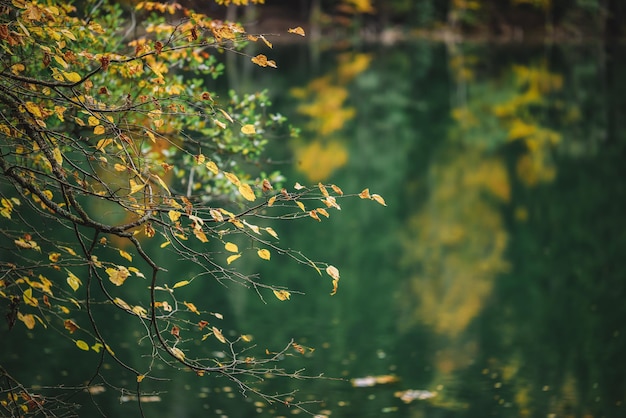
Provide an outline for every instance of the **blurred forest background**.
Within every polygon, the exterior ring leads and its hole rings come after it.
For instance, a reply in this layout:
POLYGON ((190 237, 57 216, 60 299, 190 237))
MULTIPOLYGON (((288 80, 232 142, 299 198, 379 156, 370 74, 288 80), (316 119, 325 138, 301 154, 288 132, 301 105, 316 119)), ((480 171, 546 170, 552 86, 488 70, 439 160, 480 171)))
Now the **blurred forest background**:
MULTIPOLYGON (((524 40, 549 37, 560 41, 578 41, 590 38, 608 38, 613 39, 623 37, 626 18, 626 3, 622 0, 263 0, 222 0, 222 3, 230 3, 227 11, 214 3, 207 12, 232 20, 239 19, 264 31, 283 27, 283 20, 301 24, 311 36, 345 36, 347 31, 364 39, 379 37, 386 40, 423 35, 439 37, 460 33, 466 36, 477 36, 505 40, 524 40), (258 3, 263 5, 250 4, 237 10, 236 4, 258 3)), ((200 10, 207 8, 207 4, 201 0, 186 0, 193 7, 200 10)))

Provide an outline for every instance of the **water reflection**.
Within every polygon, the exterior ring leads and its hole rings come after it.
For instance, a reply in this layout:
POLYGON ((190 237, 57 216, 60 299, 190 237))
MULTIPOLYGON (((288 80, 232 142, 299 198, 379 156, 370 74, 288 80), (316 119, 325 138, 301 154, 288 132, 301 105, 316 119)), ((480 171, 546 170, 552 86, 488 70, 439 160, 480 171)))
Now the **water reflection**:
MULTIPOLYGON (((282 72, 276 86, 262 72, 256 80, 274 93, 275 109, 305 127, 298 143, 277 142, 270 154, 295 163, 280 167, 293 182, 329 181, 353 193, 369 187, 385 197, 388 208, 366 201, 346 201, 341 212, 320 224, 307 218, 296 225, 273 226, 284 244, 342 268, 340 292, 329 297, 329 285, 313 272, 272 257, 272 261, 253 260, 245 267, 270 281, 304 292, 285 303, 270 297, 263 301, 242 287, 225 288, 209 280, 195 281, 188 291, 204 297, 205 309, 224 314, 223 331, 252 336, 250 354, 279 350, 292 338, 307 350, 286 353, 284 365, 326 378, 297 380, 264 378, 254 386, 270 393, 295 393, 313 413, 335 417, 616 417, 625 415, 626 382, 623 355, 626 350, 626 281, 621 263, 626 247, 624 167, 624 82, 605 75, 623 73, 625 63, 615 55, 607 58, 599 47, 505 47, 421 43, 361 52, 325 52, 312 67, 303 46, 275 48, 282 72), (293 92, 307 104, 298 110, 293 92)), ((146 416, 293 416, 300 410, 240 396, 238 388, 225 379, 155 366, 155 371, 172 381, 143 381, 154 400, 143 405, 146 416)), ((51 347, 45 367, 15 353, 41 354, 33 347, 9 346, 13 354, 1 355, 44 381, 54 372, 76 374, 75 381, 87 380, 93 353, 78 353, 69 365, 61 347, 51 347)), ((149 345, 137 339, 141 332, 112 318, 108 335, 116 335, 119 355, 135 359, 140 370, 150 358, 149 345)), ((137 416, 136 401, 109 390, 76 395, 94 399, 108 416, 137 416)), ((115 386, 131 386, 136 377, 104 362, 100 378, 115 386)), ((198 346, 210 355, 222 348, 214 340, 198 346)), ((169 271, 184 269, 173 261, 169 271)))
MULTIPOLYGON (((328 365, 332 371, 363 383, 334 395, 326 388, 321 391, 338 405, 349 401, 350 408, 334 410, 334 416, 379 416, 382 412, 399 416, 617 416, 623 409, 625 379, 612 371, 623 363, 615 354, 624 348, 622 309, 617 300, 625 294, 618 262, 624 243, 616 210, 624 198, 619 157, 623 152, 623 132, 598 146, 609 122, 606 115, 615 114, 605 103, 616 103, 602 82, 607 66, 622 67, 622 61, 606 62, 600 48, 586 47, 496 49, 478 45, 435 46, 423 44, 376 52, 368 68, 344 86, 356 113, 343 130, 349 152, 347 165, 332 176, 331 181, 358 189, 359 183, 384 190, 392 215, 354 208, 368 227, 333 222, 331 236, 325 239, 324 250, 336 251, 351 280, 336 301, 314 300, 335 314, 320 332, 331 335, 330 349, 339 352, 328 365), (400 397, 411 390, 436 396, 403 404, 400 397)), ((314 308, 305 315, 320 315, 314 308)))

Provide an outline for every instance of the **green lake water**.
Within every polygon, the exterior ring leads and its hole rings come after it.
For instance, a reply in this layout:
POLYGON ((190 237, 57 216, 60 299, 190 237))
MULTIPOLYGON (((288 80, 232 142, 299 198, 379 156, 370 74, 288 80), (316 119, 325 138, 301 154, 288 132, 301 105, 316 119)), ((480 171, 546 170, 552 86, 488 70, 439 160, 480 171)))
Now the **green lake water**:
MULTIPOLYGON (((528 46, 524 45, 444 44, 421 42, 406 45, 353 48, 321 48, 275 45, 272 53, 279 70, 264 69, 242 62, 229 76, 231 86, 242 91, 268 87, 274 104, 270 112, 279 112, 303 129, 299 139, 272 136, 266 158, 293 183, 334 183, 350 194, 368 188, 384 197, 387 207, 362 199, 341 200, 342 210, 319 223, 312 219, 272 224, 284 245, 339 267, 342 274, 338 293, 330 297, 331 281, 309 268, 278 257, 245 265, 245 271, 304 293, 284 303, 270 295, 262 301, 255 292, 236 285, 226 287, 211 280, 197 281, 180 296, 224 316, 224 332, 250 334, 258 352, 280 350, 292 339, 307 349, 304 356, 292 350, 281 365, 321 379, 267 378, 257 386, 268 394, 295 392, 312 413, 338 418, 626 417, 626 225, 626 49, 601 45, 528 46)), ((155 395, 142 405, 146 417, 286 417, 305 413, 296 408, 268 404, 253 395, 246 397, 227 379, 171 370, 155 364, 154 374, 171 380, 145 382, 155 395)), ((7 334, 0 357, 17 374, 35 377, 39 385, 53 384, 57 372, 79 385, 93 375, 95 353, 77 352, 71 341, 40 351, 47 337, 33 336, 36 345, 21 346, 7 334)), ((71 401, 86 401, 80 416, 98 416, 98 409, 107 416, 125 417, 140 416, 131 394, 108 387, 102 393, 78 394, 71 401)), ((110 335, 119 355, 135 366, 146 365, 150 351, 141 331, 112 316, 110 335)), ((106 360, 97 382, 133 389, 135 377, 106 360)), ((220 352, 219 343, 205 342, 206 357, 220 352)))

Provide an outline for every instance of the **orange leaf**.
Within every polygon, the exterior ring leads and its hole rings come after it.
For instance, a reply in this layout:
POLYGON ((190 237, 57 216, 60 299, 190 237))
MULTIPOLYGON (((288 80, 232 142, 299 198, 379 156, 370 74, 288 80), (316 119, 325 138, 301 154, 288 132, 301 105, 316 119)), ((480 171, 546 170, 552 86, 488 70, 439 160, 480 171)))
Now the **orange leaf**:
POLYGON ((270 67, 277 68, 276 62, 272 60, 268 60, 266 56, 264 54, 260 54, 250 59, 252 62, 262 67, 270 67))
POLYGON ((200 313, 194 304, 190 302, 186 302, 185 300, 184 304, 190 311, 197 314, 198 315, 200 315, 200 313))
POLYGON ((288 29, 288 33, 291 33, 296 34, 301 36, 305 36, 305 32, 302 27, 298 26, 299 27, 288 29))
POLYGON ((69 319, 64 321, 64 326, 70 333, 70 334, 75 332, 75 331, 79 329, 78 325, 73 321, 69 319))

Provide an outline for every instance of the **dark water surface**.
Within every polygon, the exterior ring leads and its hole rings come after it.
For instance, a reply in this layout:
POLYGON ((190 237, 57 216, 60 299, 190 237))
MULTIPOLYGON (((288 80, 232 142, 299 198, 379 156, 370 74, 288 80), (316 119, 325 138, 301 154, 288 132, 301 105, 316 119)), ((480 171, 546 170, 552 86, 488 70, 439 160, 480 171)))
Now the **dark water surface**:
MULTIPOLYGON (((342 201, 342 210, 319 224, 313 220, 273 225, 285 246, 303 250, 310 258, 328 261, 342 270, 339 293, 329 297, 330 282, 306 267, 278 259, 245 267, 272 281, 305 292, 284 303, 267 297, 266 304, 252 291, 237 287, 227 289, 209 280, 190 289, 225 316, 226 328, 251 335, 260 349, 278 350, 292 339, 312 350, 285 358, 286 366, 314 376, 322 373, 329 379, 301 380, 267 379, 258 386, 267 393, 297 392, 298 399, 321 401, 307 406, 313 413, 337 418, 360 417, 626 417, 626 179, 626 69, 626 50, 598 45, 543 46, 416 43, 402 46, 320 51, 306 46, 275 46, 273 53, 280 72, 244 66, 229 75, 232 86, 244 91, 260 86, 270 89, 276 110, 303 128, 300 139, 274 138, 268 154, 292 183, 336 183, 349 193, 367 188, 385 198, 387 207, 359 199, 342 201)), ((147 417, 261 417, 298 415, 299 410, 242 397, 237 386, 226 380, 182 372, 162 372, 173 381, 150 383, 159 395, 142 406, 147 417)), ((71 348, 12 347, 12 361, 34 375, 75 374, 76 365, 86 365, 80 380, 89 377, 93 360, 71 348)), ((110 389, 92 397, 109 416, 137 416, 136 402, 110 389)), ((142 364, 148 342, 139 340, 141 330, 120 328, 118 351, 142 364)), ((116 372, 109 377, 111 385, 132 387, 135 376, 116 372)), ((83 416, 96 416, 93 408, 86 405, 83 416)), ((207 347, 207 356, 219 347, 207 347)))

